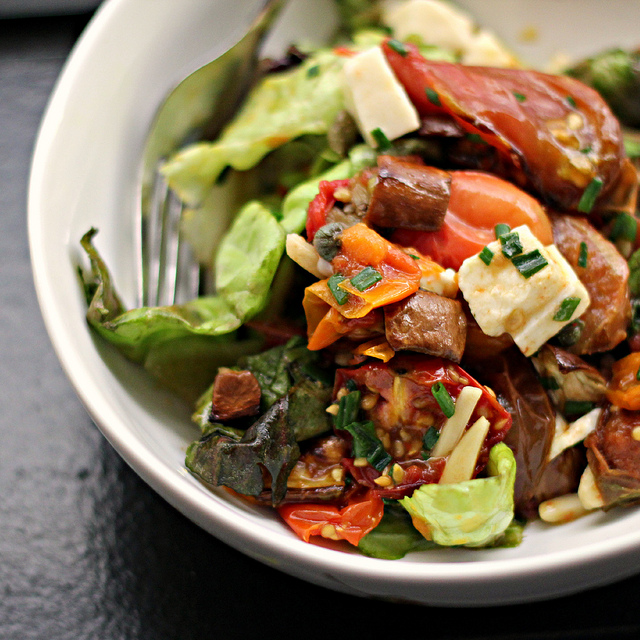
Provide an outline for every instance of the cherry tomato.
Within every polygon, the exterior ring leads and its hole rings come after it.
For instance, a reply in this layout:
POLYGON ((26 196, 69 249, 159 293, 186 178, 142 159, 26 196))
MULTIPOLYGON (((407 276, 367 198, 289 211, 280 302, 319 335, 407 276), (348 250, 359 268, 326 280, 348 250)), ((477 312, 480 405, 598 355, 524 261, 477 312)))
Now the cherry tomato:
POLYGON ((465 259, 481 251, 484 246, 495 240, 495 225, 506 222, 511 228, 526 224, 537 238, 545 245, 553 243, 552 225, 545 211, 538 201, 512 184, 493 175, 478 171, 452 171, 451 194, 443 225, 440 230, 432 232, 400 229, 393 234, 392 241, 404 246, 411 246, 443 266, 457 270, 465 259))
POLYGON ((373 491, 368 491, 361 495, 351 498, 345 507, 341 509, 334 505, 312 504, 290 504, 279 507, 278 511, 280 515, 299 537, 308 542, 312 536, 319 535, 326 538, 336 540, 346 540, 353 545, 357 546, 361 538, 377 526, 383 516, 384 506, 382 499, 373 491))
POLYGON ((347 187, 350 181, 346 179, 342 180, 327 181, 325 180, 319 182, 319 191, 309 205, 306 226, 307 240, 312 242, 316 232, 325 224, 327 214, 332 208, 336 201, 334 197, 335 191, 340 188, 347 187))

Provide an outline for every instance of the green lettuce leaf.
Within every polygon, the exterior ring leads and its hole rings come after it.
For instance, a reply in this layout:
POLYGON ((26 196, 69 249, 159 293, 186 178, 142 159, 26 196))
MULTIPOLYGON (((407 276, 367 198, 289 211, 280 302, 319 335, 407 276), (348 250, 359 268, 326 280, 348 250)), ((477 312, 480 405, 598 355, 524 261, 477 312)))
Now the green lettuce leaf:
POLYGON ((271 151, 288 141, 306 134, 325 134, 338 113, 343 107, 343 95, 340 82, 340 73, 345 59, 329 50, 320 50, 312 55, 299 66, 288 71, 268 75, 253 89, 242 109, 216 142, 196 143, 181 150, 161 168, 170 186, 186 204, 195 205, 202 201, 225 168, 229 166, 239 170, 247 170, 254 166, 271 151))
POLYGON ((456 484, 429 484, 419 487, 412 496, 403 498, 400 502, 414 519, 421 521, 430 531, 433 541, 440 545, 449 546, 461 545, 474 547, 494 544, 512 522, 514 515, 513 491, 515 479, 515 459, 510 449, 502 442, 491 448, 487 470, 490 477, 474 479, 456 484))
POLYGON ((272 505, 277 505, 284 497, 287 487, 287 479, 300 454, 293 431, 288 423, 288 397, 285 396, 278 401, 240 437, 227 429, 214 429, 197 441, 191 444, 187 450, 185 464, 190 471, 206 482, 215 486, 224 485, 244 495, 257 496, 264 490, 263 467, 271 477, 272 505))
POLYGON ((358 545, 359 550, 364 554, 371 557, 390 560, 401 559, 409 552, 422 551, 438 547, 435 543, 427 540, 415 529, 407 512, 399 506, 386 504, 383 518, 375 528, 361 539, 358 545))
POLYGON ((254 316, 263 308, 267 300, 272 282, 284 251, 285 241, 285 233, 270 211, 258 202, 254 201, 249 203, 241 210, 218 248, 215 267, 217 293, 242 321, 254 316))

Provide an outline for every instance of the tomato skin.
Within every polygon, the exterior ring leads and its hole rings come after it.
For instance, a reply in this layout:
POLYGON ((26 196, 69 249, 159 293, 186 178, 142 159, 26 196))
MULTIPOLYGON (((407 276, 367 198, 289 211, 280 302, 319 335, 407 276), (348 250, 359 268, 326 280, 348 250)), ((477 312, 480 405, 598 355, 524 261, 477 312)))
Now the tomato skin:
POLYGON ((324 180, 319 182, 319 191, 310 204, 308 210, 306 226, 307 240, 312 243, 316 232, 325 224, 327 215, 334 205, 336 201, 334 197, 335 191, 340 188, 347 187, 350 181, 347 179, 343 180, 328 181, 324 180))
POLYGON ((640 410, 640 380, 636 377, 640 368, 640 352, 634 352, 623 358, 615 363, 612 368, 613 376, 611 380, 606 394, 609 401, 613 404, 619 407, 630 410, 640 410))
POLYGON ((318 535, 331 539, 343 539, 356 547, 363 537, 378 525, 383 515, 384 505, 381 497, 374 492, 370 490, 365 493, 351 498, 345 507, 341 509, 335 505, 305 503, 301 504, 290 504, 279 507, 278 511, 280 515, 299 537, 308 543, 312 535, 318 535))
POLYGON ((526 224, 543 245, 554 243, 551 223, 545 211, 538 201, 512 184, 493 175, 479 171, 456 171, 452 173, 451 194, 443 225, 440 230, 434 232, 399 229, 392 236, 392 241, 404 246, 411 246, 446 268, 458 269, 465 259, 476 254, 489 243, 495 240, 495 226, 499 223, 506 223, 512 228, 526 224))
POLYGON ((478 136, 495 149, 504 161, 504 170, 509 177, 533 190, 546 202, 558 209, 580 211, 580 201, 587 186, 596 178, 601 181, 602 187, 593 211, 623 210, 633 213, 638 179, 629 172, 620 126, 607 104, 597 92, 574 78, 552 75, 526 69, 513 69, 471 66, 426 60, 414 45, 406 44, 406 55, 402 55, 389 46, 388 41, 381 46, 398 80, 402 83, 421 116, 444 115, 453 121, 463 130, 478 136), (570 118, 581 126, 559 130, 570 118), (584 149, 589 149, 589 162, 585 162, 584 149))

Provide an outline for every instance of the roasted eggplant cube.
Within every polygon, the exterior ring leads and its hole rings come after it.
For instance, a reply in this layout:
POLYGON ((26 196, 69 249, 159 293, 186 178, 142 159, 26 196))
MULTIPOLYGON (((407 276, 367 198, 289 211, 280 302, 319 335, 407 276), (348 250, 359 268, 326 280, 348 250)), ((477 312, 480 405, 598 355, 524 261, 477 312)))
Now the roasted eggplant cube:
POLYGON ((419 290, 414 294, 398 302, 385 307, 385 332, 388 343, 395 350, 409 350, 446 358, 459 363, 464 350, 467 324, 460 302, 427 291, 419 290))
POLYGON ((434 231, 441 228, 450 198, 451 176, 447 172, 420 164, 383 156, 378 161, 379 167, 378 180, 374 188, 366 219, 368 224, 383 228, 405 228, 426 231, 434 231))
POLYGON ((257 380, 251 371, 244 370, 238 371, 222 367, 219 370, 213 386, 211 417, 214 420, 224 421, 242 417, 256 415, 260 409, 261 390, 257 380))

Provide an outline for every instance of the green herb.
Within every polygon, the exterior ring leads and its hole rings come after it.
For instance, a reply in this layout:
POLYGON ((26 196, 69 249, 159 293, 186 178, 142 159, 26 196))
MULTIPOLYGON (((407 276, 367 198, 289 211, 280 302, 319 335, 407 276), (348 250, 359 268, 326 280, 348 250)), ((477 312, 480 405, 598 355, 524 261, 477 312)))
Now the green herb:
POLYGON ((629 287, 630 291, 633 296, 640 296, 640 249, 638 249, 629 257, 628 263, 630 272, 629 279, 629 287))
POLYGON ((489 248, 485 246, 479 254, 479 258, 488 266, 489 266, 494 256, 494 253, 489 248))
POLYGON ((420 258, 419 256, 412 254, 408 254, 409 256, 410 257, 415 260, 419 260, 420 258))
POLYGON ((431 426, 426 432, 423 437, 423 445, 425 450, 430 451, 434 447, 438 440, 440 435, 439 431, 435 427, 431 426))
POLYGON ((486 144, 486 142, 479 134, 475 133, 471 133, 467 134, 467 139, 475 143, 486 144))
POLYGON ((590 213, 603 186, 603 181, 598 178, 594 178, 586 188, 582 195, 578 204, 578 211, 585 213, 590 213))
POLYGON ((383 151, 387 150, 391 147, 391 143, 388 138, 382 130, 378 126, 378 128, 372 130, 371 135, 377 145, 378 149, 383 151))
POLYGON ((610 238, 613 242, 619 239, 625 239, 633 242, 635 240, 637 232, 637 220, 635 217, 621 211, 616 217, 610 234, 610 238))
POLYGON ((446 417, 449 418, 455 414, 455 405, 453 400, 446 388, 444 386, 442 382, 438 381, 431 388, 431 392, 446 417))
POLYGON ((571 106, 574 108, 578 107, 577 106, 575 99, 570 95, 569 94, 566 98, 566 100, 570 106, 571 106))
POLYGON ((577 343, 581 336, 582 332, 584 329, 584 323, 581 319, 576 319, 564 327, 557 335, 558 342, 564 347, 569 347, 577 343))
POLYGON ((636 373, 636 380, 640 380, 640 368, 639 368, 636 373))
POLYGON ((523 102, 526 100, 526 96, 520 93, 514 91, 513 94, 517 101, 522 103, 523 102))
POLYGON ((391 39, 387 41, 387 45, 394 51, 404 57, 408 55, 409 51, 404 44, 396 39, 391 39))
POLYGON ((500 223, 496 225, 494 229, 497 240, 501 236, 510 232, 511 230, 510 226, 508 224, 504 223, 500 223))
POLYGON ((357 421, 360 405, 361 394, 359 390, 355 390, 345 395, 340 399, 338 411, 334 419, 334 425, 336 429, 345 429, 348 424, 357 421))
POLYGON ((580 150, 580 152, 586 155, 592 152, 592 148, 591 145, 580 150))
POLYGON ((577 265, 583 268, 587 268, 588 252, 588 248, 586 242, 582 241, 580 244, 579 255, 577 265))
POLYGON ((345 277, 340 274, 333 274, 328 280, 327 285, 330 291, 340 306, 346 303, 348 299, 348 292, 338 286, 342 282, 346 279, 345 277))
POLYGON ((354 379, 350 378, 348 378, 345 384, 346 388, 350 391, 354 391, 358 390, 358 386, 354 379))
POLYGON ((387 453, 382 443, 375 434, 375 428, 373 422, 369 421, 360 423, 356 422, 347 425, 343 428, 353 436, 352 449, 353 457, 358 458, 364 457, 374 468, 380 472, 393 460, 392 456, 387 453))
POLYGON ((545 377, 541 377, 540 380, 541 385, 544 389, 551 390, 556 390, 560 388, 558 381, 552 376, 545 377))
POLYGON ((523 276, 528 279, 543 268, 548 265, 547 261, 537 248, 525 254, 518 255, 512 258, 512 262, 514 265, 523 276))
POLYGON ((587 401, 580 401, 566 400, 564 406, 564 414, 568 416, 580 416, 585 414, 592 410, 595 406, 595 403, 587 401))
POLYGON ((554 321, 560 321, 562 322, 570 320, 573 314, 580 303, 582 298, 572 297, 568 297, 563 300, 553 318, 554 321))
POLYGON ((316 64, 308 68, 307 72, 307 76, 308 78, 312 78, 318 76, 320 72, 320 66, 316 64))
POLYGON ((367 266, 361 271, 353 277, 351 279, 351 285, 359 291, 364 291, 383 279, 382 274, 371 267, 367 266))
POLYGON ((441 106, 441 101, 439 96, 435 90, 428 86, 425 90, 426 95, 428 99, 433 105, 437 106, 441 106))
POLYGON ((517 232, 510 232, 499 236, 502 247, 502 252, 504 256, 510 259, 517 255, 522 253, 523 247, 517 232))

